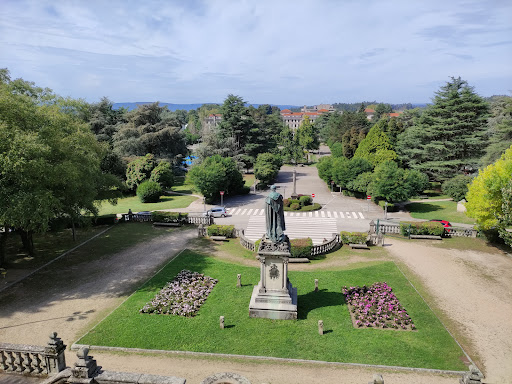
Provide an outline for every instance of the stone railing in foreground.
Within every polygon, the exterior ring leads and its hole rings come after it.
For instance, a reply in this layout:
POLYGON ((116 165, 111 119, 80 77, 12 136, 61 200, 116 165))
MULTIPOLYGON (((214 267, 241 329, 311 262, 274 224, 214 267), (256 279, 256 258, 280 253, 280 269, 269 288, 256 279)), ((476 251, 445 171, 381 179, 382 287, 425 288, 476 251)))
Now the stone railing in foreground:
POLYGON ((64 352, 66 347, 63 343, 61 339, 57 337, 57 333, 53 331, 46 346, 39 346, 18 344, 0 343, 0 372, 11 373, 34 376, 41 376, 41 377, 54 375, 65 369, 66 365, 64 352))

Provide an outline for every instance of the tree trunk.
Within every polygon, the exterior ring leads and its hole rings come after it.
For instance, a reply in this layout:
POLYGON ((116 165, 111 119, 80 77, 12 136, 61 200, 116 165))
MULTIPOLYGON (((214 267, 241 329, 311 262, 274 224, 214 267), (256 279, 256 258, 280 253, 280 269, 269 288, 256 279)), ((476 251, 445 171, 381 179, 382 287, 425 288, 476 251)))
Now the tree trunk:
POLYGON ((3 232, 5 233, 0 233, 0 268, 4 267, 5 265, 6 251, 5 247, 7 238, 7 232, 3 232))
POLYGON ((76 242, 76 238, 75 223, 73 217, 71 217, 72 231, 72 233, 73 241, 76 242))
POLYGON ((35 251, 33 241, 33 232, 31 231, 19 230, 20 235, 23 245, 24 249, 28 252, 29 256, 34 257, 35 255, 35 251))

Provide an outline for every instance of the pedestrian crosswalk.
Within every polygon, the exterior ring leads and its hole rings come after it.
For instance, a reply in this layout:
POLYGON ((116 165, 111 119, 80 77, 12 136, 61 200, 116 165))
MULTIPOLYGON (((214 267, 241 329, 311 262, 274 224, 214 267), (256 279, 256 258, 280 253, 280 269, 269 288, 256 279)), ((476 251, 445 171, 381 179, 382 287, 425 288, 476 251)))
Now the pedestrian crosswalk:
MULTIPOLYGON (((284 211, 285 217, 292 217, 315 218, 322 218, 345 219, 365 219, 363 213, 359 211, 330 211, 318 210, 320 211, 298 212, 284 211)), ((264 209, 228 208, 227 211, 229 215, 235 216, 239 215, 254 216, 264 216, 264 209)))
MULTIPOLYGON (((330 218, 295 216, 289 216, 285 221, 286 228, 285 233, 290 239, 305 238, 311 238, 314 245, 322 244, 324 242, 331 239, 333 235, 338 232, 335 218, 330 218)), ((253 241, 260 240, 266 231, 265 216, 257 214, 250 217, 247 227, 244 232, 245 237, 253 241)))

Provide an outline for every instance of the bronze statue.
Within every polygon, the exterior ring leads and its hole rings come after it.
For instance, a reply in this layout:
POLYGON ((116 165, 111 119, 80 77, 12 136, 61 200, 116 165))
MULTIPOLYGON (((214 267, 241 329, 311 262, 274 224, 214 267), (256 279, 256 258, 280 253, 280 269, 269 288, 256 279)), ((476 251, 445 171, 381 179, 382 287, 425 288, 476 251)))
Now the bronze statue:
POLYGON ((276 191, 276 186, 272 184, 270 193, 265 200, 266 236, 270 241, 277 243, 285 241, 286 237, 284 234, 285 226, 283 204, 283 196, 276 191))

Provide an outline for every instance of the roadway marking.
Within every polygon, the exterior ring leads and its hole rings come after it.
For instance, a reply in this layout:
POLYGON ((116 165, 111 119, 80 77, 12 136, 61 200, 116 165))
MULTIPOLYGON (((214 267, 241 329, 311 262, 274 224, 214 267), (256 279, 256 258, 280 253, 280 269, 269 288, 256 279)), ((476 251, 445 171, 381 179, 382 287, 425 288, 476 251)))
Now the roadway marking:
POLYGON ((363 212, 359 212, 359 215, 361 219, 364 219, 364 217, 362 213, 363 212))
POLYGON ((357 219, 358 218, 356 212, 352 212, 354 220, 355 219, 357 219))
POLYGON ((315 217, 319 217, 319 215, 318 211, 315 211, 315 217))
POLYGON ((335 212, 333 212, 335 218, 338 218, 338 214, 335 210, 335 212))
POLYGON ((344 214, 342 213, 344 212, 340 212, 340 216, 343 220, 345 218, 344 214))
POLYGON ((248 209, 243 209, 243 212, 242 210, 241 215, 244 215, 247 210, 248 209))
POLYGON ((248 210, 247 215, 251 215, 251 214, 253 211, 253 209, 249 209, 249 212, 248 210))
POLYGON ((348 212, 346 212, 347 218, 351 218, 350 213, 348 212))

